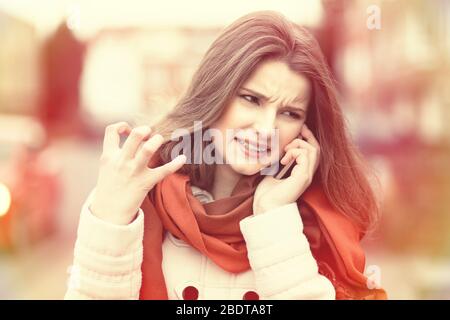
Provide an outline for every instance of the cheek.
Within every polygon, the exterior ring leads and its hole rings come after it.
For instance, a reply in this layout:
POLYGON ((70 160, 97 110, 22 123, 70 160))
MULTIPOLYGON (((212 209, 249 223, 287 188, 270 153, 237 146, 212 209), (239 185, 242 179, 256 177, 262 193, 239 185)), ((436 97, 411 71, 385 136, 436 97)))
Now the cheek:
POLYGON ((224 112, 220 118, 216 122, 211 125, 211 128, 220 131, 222 140, 220 143, 214 139, 214 142, 219 150, 224 150, 225 144, 229 143, 232 139, 232 130, 227 137, 227 129, 232 129, 239 128, 243 118, 239 116, 242 114, 242 106, 236 101, 227 106, 224 112), (226 140, 229 139, 230 141, 226 140))
POLYGON ((221 131, 222 134, 225 135, 227 129, 232 128, 235 121, 236 116, 237 112, 235 104, 231 104, 225 108, 225 110, 221 116, 216 122, 211 125, 211 128, 221 131))
POLYGON ((284 151, 284 147, 292 141, 300 136, 302 125, 303 124, 296 124, 294 125, 288 125, 284 126, 280 129, 279 134, 280 152, 283 153, 284 151))
POLYGON ((219 119, 212 127, 216 129, 220 130, 226 143, 231 141, 236 129, 241 129, 246 127, 250 125, 255 117, 253 113, 249 111, 247 107, 238 102, 234 102, 229 106, 219 119), (230 130, 228 137, 227 135, 228 128, 230 130), (230 141, 227 140, 227 136, 230 140, 230 141))
POLYGON ((254 119, 254 114, 251 109, 246 106, 237 100, 229 106, 223 116, 222 115, 223 121, 223 125, 227 128, 238 128, 246 125, 254 119))

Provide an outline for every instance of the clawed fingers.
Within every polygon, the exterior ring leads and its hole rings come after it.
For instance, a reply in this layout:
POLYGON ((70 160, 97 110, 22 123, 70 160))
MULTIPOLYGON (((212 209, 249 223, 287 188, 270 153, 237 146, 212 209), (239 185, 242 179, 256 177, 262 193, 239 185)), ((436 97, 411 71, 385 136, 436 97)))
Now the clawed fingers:
POLYGON ((133 129, 131 132, 123 145, 122 150, 123 154, 122 154, 125 159, 130 159, 134 158, 135 155, 141 143, 142 143, 150 137, 151 132, 151 128, 148 126, 141 126, 133 129))
POLYGON ((126 122, 119 122, 106 126, 103 143, 103 154, 110 154, 116 151, 120 148, 119 143, 120 145, 120 134, 131 131, 131 126, 126 122))
POLYGON ((137 166, 142 167, 147 166, 147 165, 151 158, 164 142, 162 135, 158 134, 156 134, 143 143, 143 144, 139 151, 137 151, 135 159, 137 166))
POLYGON ((165 177, 170 174, 174 173, 178 170, 185 164, 187 159, 185 155, 184 156, 183 154, 178 156, 171 161, 159 167, 152 169, 151 170, 151 174, 152 178, 156 179, 156 183, 160 181, 165 177))

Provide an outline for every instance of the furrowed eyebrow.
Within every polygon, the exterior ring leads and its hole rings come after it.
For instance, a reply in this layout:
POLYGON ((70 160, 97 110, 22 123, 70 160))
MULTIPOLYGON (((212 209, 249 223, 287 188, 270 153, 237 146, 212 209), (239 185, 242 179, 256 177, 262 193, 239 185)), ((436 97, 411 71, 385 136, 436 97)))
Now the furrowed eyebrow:
POLYGON ((270 100, 267 97, 262 94, 247 88, 242 87, 241 89, 246 91, 254 95, 259 98, 268 101, 266 100, 270 100))
POLYGON ((288 106, 284 107, 283 109, 290 111, 296 112, 300 112, 304 114, 306 114, 306 111, 304 109, 296 107, 288 106))
MULTIPOLYGON (((270 99, 269 98, 262 94, 250 89, 243 87, 241 89, 248 92, 261 99, 266 101, 270 99)), ((303 109, 298 107, 288 106, 284 107, 296 111, 301 111, 304 113, 306 113, 307 112, 303 109)), ((303 102, 304 100, 303 98, 299 97, 298 97, 293 101, 296 102, 303 102)))

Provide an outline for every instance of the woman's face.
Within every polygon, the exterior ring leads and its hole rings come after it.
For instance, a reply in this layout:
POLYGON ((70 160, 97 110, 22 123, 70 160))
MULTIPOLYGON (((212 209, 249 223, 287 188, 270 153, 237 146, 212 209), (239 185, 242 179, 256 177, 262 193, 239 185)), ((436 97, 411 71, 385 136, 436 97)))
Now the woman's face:
POLYGON ((268 60, 261 63, 238 90, 236 95, 225 109, 223 116, 210 127, 220 131, 224 141, 221 143, 214 139, 215 149, 222 158, 224 165, 229 165, 237 174, 252 175, 273 163, 277 163, 284 152, 284 147, 299 135, 306 118, 307 107, 311 97, 311 83, 306 77, 292 71, 286 63, 274 60, 268 60), (274 135, 277 131, 278 138, 274 135), (278 144, 273 139, 278 140, 278 144))

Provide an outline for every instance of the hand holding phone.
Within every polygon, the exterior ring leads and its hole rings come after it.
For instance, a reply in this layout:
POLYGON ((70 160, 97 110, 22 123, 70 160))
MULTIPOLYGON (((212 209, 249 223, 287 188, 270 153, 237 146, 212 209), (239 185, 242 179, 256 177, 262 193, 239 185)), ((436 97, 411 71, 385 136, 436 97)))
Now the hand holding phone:
POLYGON ((283 179, 289 176, 295 164, 296 160, 297 159, 293 159, 286 165, 281 167, 281 169, 275 176, 276 179, 283 179))
MULTIPOLYGON (((294 158, 290 160, 289 163, 283 166, 281 166, 280 170, 274 175, 275 179, 282 179, 286 178, 291 175, 290 174, 292 170, 296 163, 296 159, 294 158)), ((305 140, 302 136, 301 134, 297 137, 303 140, 305 140)))
POLYGON ((259 184, 255 192, 253 204, 253 213, 256 215, 293 202, 299 198, 312 182, 314 174, 319 165, 320 153, 320 145, 310 129, 304 124, 302 128, 300 136, 296 138, 284 147, 286 152, 280 160, 280 164, 285 164, 277 174, 266 176, 259 184))

